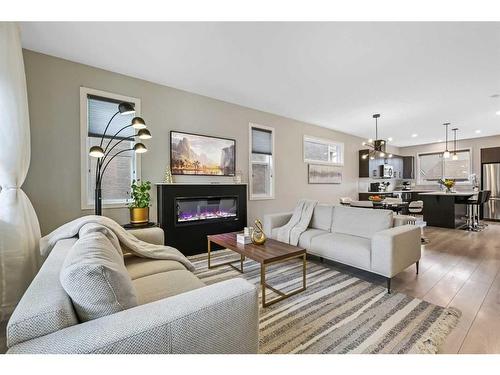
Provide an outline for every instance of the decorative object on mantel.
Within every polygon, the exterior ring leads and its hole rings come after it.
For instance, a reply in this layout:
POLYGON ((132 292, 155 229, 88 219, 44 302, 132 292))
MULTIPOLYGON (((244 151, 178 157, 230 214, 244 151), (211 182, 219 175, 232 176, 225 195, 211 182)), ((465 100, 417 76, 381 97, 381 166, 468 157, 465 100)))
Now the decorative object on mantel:
POLYGON ((452 189, 455 185, 456 181, 453 179, 440 179, 439 181, 438 179, 438 184, 445 187, 446 189, 446 193, 453 193, 452 189))
POLYGON ((450 157, 450 153, 448 149, 448 128, 450 124, 451 123, 446 123, 442 124, 446 127, 445 142, 445 150, 443 153, 443 158, 447 159, 448 158, 450 157))
POLYGON ((130 151, 137 153, 143 153, 147 152, 146 146, 142 143, 137 143, 131 148, 122 150, 111 156, 110 154, 117 145, 124 141, 134 141, 136 137, 142 140, 152 138, 151 133, 146 128, 145 121, 140 117, 134 117, 129 125, 123 127, 116 132, 112 137, 106 136, 107 131, 114 118, 119 114, 123 115, 127 115, 135 113, 135 109, 132 103, 123 102, 118 105, 118 110, 110 119, 101 137, 99 146, 95 145, 89 149, 89 156, 98 158, 96 167, 95 186, 95 215, 102 215, 102 195, 101 190, 102 180, 107 167, 114 158, 120 154, 130 151), (111 145, 121 132, 131 126, 139 132, 131 137, 122 138, 113 145, 111 145), (103 148, 104 138, 110 138, 105 147, 103 148))
POLYGON ((149 221, 149 209, 151 202, 151 197, 149 192, 151 189, 151 181, 141 182, 138 180, 133 180, 131 187, 131 197, 133 201, 128 205, 130 212, 130 220, 131 224, 140 225, 146 225, 149 221))
POLYGON ((237 170, 233 178, 234 183, 236 184, 240 184, 242 181, 242 172, 241 170, 237 170))
POLYGON ((236 141, 231 139, 195 134, 182 132, 170 131, 170 153, 171 171, 173 175, 190 175, 213 176, 235 176, 235 151, 236 141))
POLYGON ((173 177, 171 172, 170 167, 167 167, 165 171, 164 177, 164 181, 162 182, 169 184, 173 183, 173 177))
POLYGON ((391 158, 394 156, 390 153, 386 155, 386 146, 388 141, 392 141, 392 138, 388 138, 387 140, 381 139, 378 138, 378 119, 382 115, 378 114, 373 114, 372 116, 375 120, 375 139, 370 139, 366 142, 363 142, 362 145, 370 148, 367 154, 362 155, 362 158, 365 159, 369 157, 373 161, 377 155, 382 158, 386 157, 391 158))
POLYGON ((263 225, 259 219, 256 219, 254 223, 255 226, 251 232, 251 238, 252 242, 256 245, 261 245, 265 243, 266 239, 267 239, 263 229, 263 225))
POLYGON ((342 172, 337 169, 337 167, 328 165, 322 165, 308 164, 308 184, 340 184, 342 181, 342 172))

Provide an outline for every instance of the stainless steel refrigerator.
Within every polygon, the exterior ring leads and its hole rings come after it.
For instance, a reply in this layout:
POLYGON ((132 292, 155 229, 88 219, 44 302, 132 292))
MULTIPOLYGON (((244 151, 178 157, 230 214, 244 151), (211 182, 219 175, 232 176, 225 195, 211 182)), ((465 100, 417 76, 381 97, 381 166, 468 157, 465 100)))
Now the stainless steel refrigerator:
POLYGON ((488 219, 500 220, 500 163, 493 163, 491 164, 483 164, 482 169, 482 186, 483 190, 491 190, 491 196, 488 202, 483 205, 483 218, 488 219))

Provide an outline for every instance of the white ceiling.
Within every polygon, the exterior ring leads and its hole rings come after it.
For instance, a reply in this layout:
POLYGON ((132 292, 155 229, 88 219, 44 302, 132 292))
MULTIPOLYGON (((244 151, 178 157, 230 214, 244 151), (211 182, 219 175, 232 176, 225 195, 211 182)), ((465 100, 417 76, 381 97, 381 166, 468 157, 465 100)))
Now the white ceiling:
POLYGON ((494 94, 500 94, 500 23, 219 23, 76 23, 35 23, 21 23, 23 46, 28 49, 250 107, 368 138, 374 137, 373 113, 382 113, 378 130, 382 137, 393 137, 396 147, 435 142, 444 138, 443 121, 459 128, 459 139, 500 134, 500 98, 490 98, 494 94))

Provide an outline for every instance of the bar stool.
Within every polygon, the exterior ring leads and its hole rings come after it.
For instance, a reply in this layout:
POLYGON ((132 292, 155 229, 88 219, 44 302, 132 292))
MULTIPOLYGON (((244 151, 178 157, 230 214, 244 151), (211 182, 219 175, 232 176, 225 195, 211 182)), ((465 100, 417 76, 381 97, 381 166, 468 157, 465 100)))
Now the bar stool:
POLYGON ((467 210, 466 219, 466 223, 464 229, 470 231, 481 231, 485 226, 479 222, 479 215, 480 207, 488 200, 490 195, 491 195, 491 191, 482 190, 484 191, 479 191, 476 199, 471 198, 466 201, 467 210))
POLYGON ((478 203, 475 212, 476 216, 475 220, 477 229, 479 230, 483 230, 484 228, 488 226, 489 225, 485 223, 480 221, 480 216, 481 208, 483 204, 487 203, 491 195, 491 191, 487 190, 485 190, 481 200, 478 203))

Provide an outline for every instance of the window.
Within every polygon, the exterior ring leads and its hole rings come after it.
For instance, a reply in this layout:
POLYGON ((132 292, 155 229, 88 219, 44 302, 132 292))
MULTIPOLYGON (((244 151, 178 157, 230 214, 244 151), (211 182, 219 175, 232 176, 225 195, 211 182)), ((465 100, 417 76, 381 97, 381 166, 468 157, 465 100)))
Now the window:
POLYGON ((418 161, 419 166, 418 183, 423 184, 431 182, 433 183, 442 178, 447 178, 454 179, 458 182, 468 182, 471 174, 471 150, 457 150, 457 160, 453 160, 452 157, 444 159, 441 152, 437 153, 418 154, 418 161))
POLYGON ((250 132, 249 136, 250 142, 250 153, 249 178, 250 184, 249 191, 251 200, 268 199, 274 199, 274 129, 260 125, 250 124, 250 132))
POLYGON ((103 141, 102 145, 104 149, 112 150, 105 163, 110 160, 103 178, 102 191, 103 207, 123 207, 129 197, 131 181, 140 177, 140 167, 139 156, 131 151, 126 151, 111 159, 113 155, 133 147, 134 142, 126 139, 134 134, 134 129, 130 127, 120 132, 115 139, 111 140, 112 136, 125 126, 130 125, 133 117, 140 116, 140 99, 132 98, 81 87, 80 92, 81 132, 81 186, 81 203, 82 209, 90 209, 94 207, 95 174, 96 170, 97 158, 90 157, 87 152, 92 145, 100 145, 102 136, 109 121, 118 110, 118 104, 124 101, 133 103, 136 110, 135 114, 117 115, 110 124, 103 141))
POLYGON ((304 156, 304 163, 324 164, 328 164, 342 166, 344 162, 344 147, 343 143, 331 141, 331 140, 322 139, 309 136, 304 136, 303 146, 304 156))

